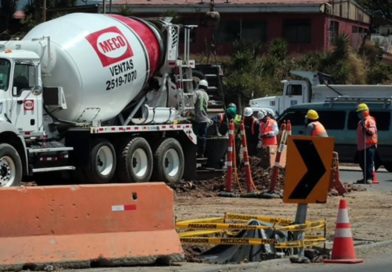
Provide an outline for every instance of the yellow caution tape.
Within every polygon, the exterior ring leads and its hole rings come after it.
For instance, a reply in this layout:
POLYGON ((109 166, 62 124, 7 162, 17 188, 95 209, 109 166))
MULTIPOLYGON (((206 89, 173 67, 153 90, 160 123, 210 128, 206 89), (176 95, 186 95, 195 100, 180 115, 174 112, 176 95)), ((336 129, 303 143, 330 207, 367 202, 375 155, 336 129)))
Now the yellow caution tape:
POLYGON ((245 238, 225 238, 203 237, 186 237, 184 238, 180 238, 181 242, 185 243, 202 244, 223 245, 258 245, 271 244, 275 244, 276 241, 273 239, 267 239, 245 238))
POLYGON ((318 220, 320 221, 307 222, 303 224, 298 224, 287 226, 278 227, 274 228, 277 230, 286 231, 304 231, 310 229, 315 229, 324 228, 324 227, 326 223, 324 220, 318 220))
POLYGON ((222 223, 224 222, 224 218, 222 217, 213 217, 211 218, 206 218, 196 219, 192 219, 180 221, 176 222, 178 223, 222 223))
POLYGON ((254 215, 248 215, 232 214, 228 213, 224 215, 227 220, 244 220, 242 221, 256 220, 270 223, 286 225, 292 224, 294 223, 293 220, 282 218, 270 217, 254 215))
POLYGON ((277 226, 273 227, 260 225, 249 225, 245 224, 227 223, 192 223, 176 222, 176 228, 181 229, 202 229, 206 230, 210 229, 233 230, 263 230, 267 229, 285 231, 307 231, 305 230, 324 228, 326 222, 321 220, 319 221, 310 222, 303 224, 299 224, 287 226, 277 226))
POLYGON ((226 232, 223 230, 203 230, 201 231, 191 231, 179 233, 180 238, 185 237, 195 237, 208 235, 219 234, 226 232))
POLYGON ((323 237, 319 237, 317 238, 309 239, 293 241, 277 243, 274 246, 279 249, 295 248, 299 248, 310 247, 317 244, 323 243, 327 240, 323 237))
POLYGON ((176 227, 180 229, 213 229, 234 230, 253 230, 270 229, 270 227, 268 226, 247 225, 245 224, 236 224, 216 223, 178 223, 177 222, 176 227))
POLYGON ((267 244, 272 245, 276 248, 280 249, 297 248, 303 248, 312 246, 318 244, 325 243, 326 239, 322 237, 318 237, 310 239, 306 239, 302 241, 301 240, 277 243, 275 239, 268 239, 246 238, 229 238, 207 237, 180 237, 181 242, 186 243, 199 244, 222 245, 249 245, 247 246, 263 245, 267 244))

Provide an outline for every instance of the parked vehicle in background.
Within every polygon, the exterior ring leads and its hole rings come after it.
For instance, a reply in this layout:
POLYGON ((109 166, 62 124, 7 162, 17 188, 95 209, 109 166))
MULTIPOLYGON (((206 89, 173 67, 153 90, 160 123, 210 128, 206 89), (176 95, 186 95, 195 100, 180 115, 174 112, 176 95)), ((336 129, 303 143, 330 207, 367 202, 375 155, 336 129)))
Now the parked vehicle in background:
POLYGON ((333 84, 331 78, 327 75, 320 73, 301 71, 291 71, 291 75, 302 78, 299 80, 283 80, 283 92, 281 96, 267 96, 250 100, 249 105, 252 107, 257 107, 262 108, 266 107, 272 109, 279 114, 291 106, 314 102, 322 102, 331 97, 371 97, 375 98, 382 97, 390 97, 392 94, 392 85, 349 85, 333 84))
POLYGON ((370 113, 375 119, 377 123, 379 140, 378 149, 381 161, 384 166, 388 171, 392 172, 392 99, 390 98, 380 99, 370 98, 366 99, 360 98, 337 98, 335 99, 330 99, 325 102, 315 103, 311 103, 293 106, 285 110, 280 116, 278 120, 279 124, 284 120, 290 120, 292 125, 293 135, 303 135, 305 132, 304 118, 307 110, 312 109, 316 110, 319 115, 319 119, 324 125, 327 130, 329 136, 336 139, 335 149, 339 153, 339 157, 342 162, 354 162, 356 152, 357 136, 356 132, 357 126, 359 120, 357 116, 356 109, 357 104, 361 102, 366 102, 370 109, 370 113))

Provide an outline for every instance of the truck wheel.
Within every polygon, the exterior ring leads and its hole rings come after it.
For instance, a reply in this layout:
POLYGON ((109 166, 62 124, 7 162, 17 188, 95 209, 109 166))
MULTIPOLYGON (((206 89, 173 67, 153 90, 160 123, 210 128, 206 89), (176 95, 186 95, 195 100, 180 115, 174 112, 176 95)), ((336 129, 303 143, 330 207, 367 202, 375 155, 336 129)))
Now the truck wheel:
POLYGON ((163 141, 159 146, 156 151, 154 155, 155 175, 158 181, 164 181, 170 183, 178 182, 183 176, 184 170, 184 156, 183 151, 181 146, 177 140, 173 138, 168 138, 163 141))
POLYGON ((21 185, 20 184, 22 176, 22 164, 21 159, 18 153, 14 147, 8 144, 2 143, 4 144, 0 144, 0 187, 8 187, 21 185))
POLYGON ((96 183, 108 183, 113 177, 115 173, 116 167, 116 155, 115 150, 113 146, 109 141, 105 140, 99 140, 94 144, 90 151, 89 156, 89 160, 84 172, 89 182, 96 183))
POLYGON ((153 169, 153 155, 149 144, 144 138, 138 137, 129 141, 123 149, 118 161, 117 177, 119 182, 148 182, 151 177, 153 169))

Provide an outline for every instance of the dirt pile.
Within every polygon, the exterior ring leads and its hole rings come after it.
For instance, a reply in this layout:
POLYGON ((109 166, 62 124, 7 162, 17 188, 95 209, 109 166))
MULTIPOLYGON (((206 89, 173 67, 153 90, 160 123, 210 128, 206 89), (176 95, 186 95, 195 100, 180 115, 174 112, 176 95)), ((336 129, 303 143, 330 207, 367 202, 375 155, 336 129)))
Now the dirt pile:
MULTIPOLYGON (((194 195, 198 197, 211 197, 216 196, 221 192, 225 192, 226 174, 227 173, 221 172, 212 178, 187 181, 181 181, 170 185, 177 193, 182 194, 182 193, 194 195)), ((267 158, 251 157, 250 162, 253 181, 257 192, 265 192, 269 191, 270 187, 273 169, 271 168, 264 169, 262 166, 267 158)), ((246 169, 242 164, 233 176, 233 192, 238 193, 247 193, 247 184, 246 169)), ((283 193, 285 178, 285 168, 278 168, 277 182, 275 187, 275 191, 278 195, 282 195, 283 193)), ((351 191, 362 191, 367 189, 363 187, 353 184, 343 184, 349 194, 351 191)), ((332 196, 340 195, 333 187, 329 194, 332 196)))

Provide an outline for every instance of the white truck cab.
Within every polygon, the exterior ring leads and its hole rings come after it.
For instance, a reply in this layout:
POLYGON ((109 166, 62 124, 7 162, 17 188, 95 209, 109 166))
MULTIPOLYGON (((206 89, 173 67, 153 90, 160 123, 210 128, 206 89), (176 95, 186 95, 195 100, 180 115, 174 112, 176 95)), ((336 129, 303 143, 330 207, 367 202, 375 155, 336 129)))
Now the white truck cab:
POLYGON ((298 80, 282 80, 283 86, 283 91, 281 96, 269 96, 253 99, 249 103, 251 107, 257 107, 261 108, 265 107, 272 108, 276 113, 280 114, 286 109, 292 106, 308 103, 317 102, 324 102, 327 98, 336 97, 365 97, 378 98, 392 97, 392 85, 371 85, 333 84, 331 78, 327 75, 321 73, 301 71, 290 71, 291 75, 302 78, 298 80))
POLYGON ((5 50, 0 53, 0 95, 1 121, 11 123, 23 137, 39 136, 43 135, 43 122, 42 118, 43 114, 42 88, 40 74, 39 56, 33 52, 21 50, 5 50))

